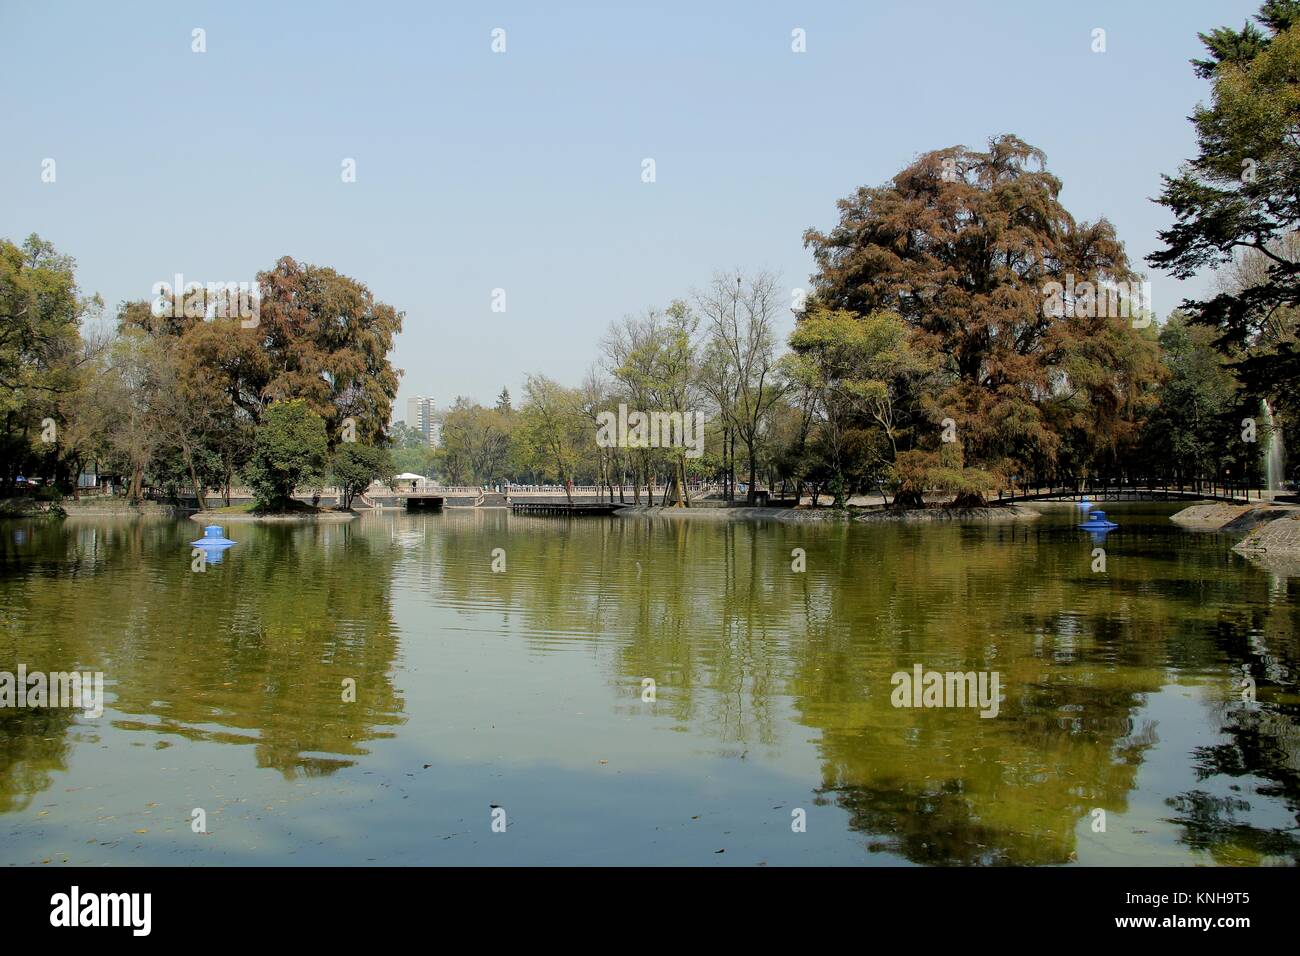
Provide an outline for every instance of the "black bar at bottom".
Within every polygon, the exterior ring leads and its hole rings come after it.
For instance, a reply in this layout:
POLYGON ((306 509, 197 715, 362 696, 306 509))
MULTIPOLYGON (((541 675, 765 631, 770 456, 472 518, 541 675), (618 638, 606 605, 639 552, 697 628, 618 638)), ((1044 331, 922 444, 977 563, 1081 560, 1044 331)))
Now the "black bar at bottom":
POLYGON ((688 925, 689 935, 769 942, 774 923, 783 923, 825 946, 826 938, 884 942, 902 931, 929 947, 950 940, 971 945, 1127 936, 1137 940, 1202 938, 1220 946, 1294 931, 1294 873, 1286 869, 969 869, 872 868, 855 871, 766 868, 716 870, 720 868, 689 869, 287 869, 9 869, 1 871, 7 943, 41 935, 83 942, 116 938, 130 945, 143 941, 259 944, 274 942, 385 945, 389 939, 437 939, 448 930, 472 931, 489 949, 506 937, 624 941, 629 945, 667 942, 688 925), (51 925, 69 920, 74 886, 80 914, 121 912, 124 927, 51 925), (148 894, 148 936, 136 935, 143 922, 144 896, 127 899, 116 894, 148 894), (102 894, 115 894, 101 910, 102 894))

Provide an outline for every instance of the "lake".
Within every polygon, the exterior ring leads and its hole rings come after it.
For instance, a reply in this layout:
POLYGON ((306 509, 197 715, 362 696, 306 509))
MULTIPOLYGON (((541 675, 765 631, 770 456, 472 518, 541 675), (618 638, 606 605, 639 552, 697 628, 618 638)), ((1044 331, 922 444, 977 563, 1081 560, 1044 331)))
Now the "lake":
POLYGON ((226 526, 236 544, 202 572, 192 570, 193 521, 78 518, 0 523, 0 670, 103 672, 105 705, 98 719, 61 707, 0 709, 0 864, 592 864, 611 865, 1294 864, 1300 860, 1299 579, 1275 576, 1230 550, 1233 538, 1178 529, 1163 503, 1108 508, 1120 526, 1100 543, 1076 527, 1078 510, 1063 504, 1036 522, 994 525, 790 523, 658 518, 522 518, 497 510, 370 514, 348 524, 226 526), (969 706, 896 707, 894 674, 926 671, 998 674, 996 717, 969 706))

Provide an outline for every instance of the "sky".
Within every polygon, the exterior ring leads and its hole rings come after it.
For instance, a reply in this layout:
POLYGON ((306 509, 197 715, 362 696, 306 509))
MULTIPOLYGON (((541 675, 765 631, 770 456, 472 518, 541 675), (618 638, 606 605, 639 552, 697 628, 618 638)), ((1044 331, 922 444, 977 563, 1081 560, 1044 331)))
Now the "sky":
POLYGON ((808 287, 813 264, 802 233, 835 225, 837 199, 886 181, 923 152, 958 144, 981 149, 992 136, 1011 132, 1044 151, 1075 219, 1108 218, 1149 280, 1157 316, 1210 286, 1208 276, 1179 283, 1142 263, 1171 217, 1150 199, 1195 149, 1189 114, 1210 92, 1187 62, 1202 52, 1196 33, 1246 21, 1259 0, 1102 0, 1085 4, 1033 0, 856 2, 452 3, 28 3, 0 0, 0 57, 9 80, 0 87, 0 236, 18 242, 34 231, 76 259, 82 292, 101 294, 110 312, 123 300, 147 298, 158 281, 247 282, 285 255, 350 275, 406 315, 391 359, 404 373, 394 416, 403 419, 407 397, 426 394, 444 409, 459 394, 490 404, 504 385, 517 397, 528 372, 578 385, 611 322, 692 295, 718 271, 770 269, 792 290, 808 287), (794 30, 803 30, 806 52, 792 51, 794 30), (654 159, 654 182, 642 181, 645 159, 654 159), (1105 30, 1105 52, 1094 52, 1096 29, 1105 30), (355 161, 355 181, 344 182, 344 161, 355 161), (493 52, 495 30, 504 30, 504 52, 493 52), (504 290, 504 312, 492 310, 497 289, 504 290))

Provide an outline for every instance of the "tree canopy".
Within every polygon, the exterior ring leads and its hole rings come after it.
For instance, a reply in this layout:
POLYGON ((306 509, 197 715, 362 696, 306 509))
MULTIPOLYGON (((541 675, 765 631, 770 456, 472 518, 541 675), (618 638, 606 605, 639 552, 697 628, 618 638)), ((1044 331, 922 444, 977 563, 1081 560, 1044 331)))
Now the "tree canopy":
POLYGON ((1225 26, 1200 36, 1210 58, 1192 61, 1196 72, 1212 83, 1210 104, 1197 106, 1192 115, 1198 151, 1175 176, 1164 175, 1159 202, 1172 212, 1176 222, 1159 234, 1165 247, 1147 257, 1149 262, 1183 279, 1237 262, 1257 266, 1239 271, 1248 280, 1230 285, 1211 297, 1183 302, 1182 309, 1195 322, 1217 328, 1222 347, 1236 351, 1235 368, 1244 385, 1258 397, 1286 398, 1300 392, 1300 347, 1297 342, 1297 308, 1300 304, 1300 259, 1290 238, 1300 224, 1300 137, 1300 1, 1267 0, 1257 17, 1260 26, 1248 23, 1239 31, 1225 26))
POLYGON ((905 426, 915 437, 898 454, 899 480, 913 488, 941 483, 960 487, 972 498, 1016 475, 1088 468, 1135 436, 1138 403, 1155 370, 1153 336, 1142 334, 1138 298, 1121 294, 1137 278, 1109 221, 1079 222, 1060 203, 1061 182, 1047 170, 1042 152, 1010 134, 992 139, 984 153, 957 146, 924 154, 882 187, 864 187, 839 203, 840 221, 829 233, 811 229, 804 235, 817 263, 814 304, 868 315, 881 311, 895 312, 911 331, 913 346, 937 362, 942 378, 917 397, 905 426), (1050 308, 1054 288, 1059 307, 1050 308))

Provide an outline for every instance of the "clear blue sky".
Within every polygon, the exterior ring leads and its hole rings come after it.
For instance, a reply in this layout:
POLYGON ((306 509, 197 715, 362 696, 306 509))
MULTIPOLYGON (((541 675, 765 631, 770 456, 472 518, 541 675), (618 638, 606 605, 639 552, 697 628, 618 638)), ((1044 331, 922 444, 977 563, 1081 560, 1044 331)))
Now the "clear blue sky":
MULTIPOLYGON (((1201 52, 1195 33, 1225 24, 1241 26, 1258 0, 1130 0, 1081 4, 1038 0, 799 3, 505 3, 23 3, 0 0, 0 131, 0 235, 17 241, 35 231, 78 259, 81 286, 114 306, 178 272, 195 281, 248 281, 282 255, 337 268, 407 314, 393 360, 405 370, 396 416, 410 394, 432 395, 441 408, 459 393, 487 402, 534 370, 577 384, 610 321, 687 294, 721 268, 771 268, 791 287, 806 286, 811 264, 801 233, 835 222, 835 201, 860 185, 881 184, 921 152, 1012 131, 1042 150, 1065 185, 1064 204, 1079 219, 1111 218, 1135 263, 1152 249, 1168 215, 1148 199, 1194 148, 1188 113, 1209 91, 1186 62, 1201 52), (791 53, 791 29, 807 31, 807 53, 791 53), (206 29, 207 53, 191 53, 191 30, 206 29), (657 183, 640 182, 644 157, 657 161, 657 183), (507 53, 491 52, 491 30, 506 29, 507 53), (57 160, 57 182, 40 182, 44 158, 57 160), (357 183, 341 182, 341 162, 357 160, 357 183), (491 291, 506 289, 507 312, 490 311, 491 291), (1096 27, 1107 30, 1105 54, 1090 50, 1096 27)), ((1155 310, 1162 316, 1206 281, 1179 284, 1152 273, 1155 310)))

